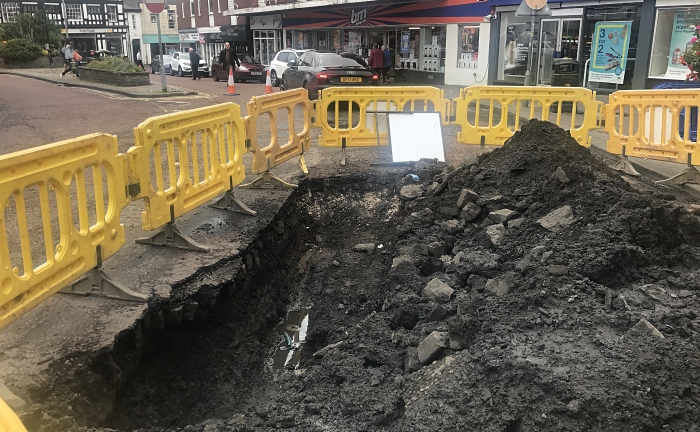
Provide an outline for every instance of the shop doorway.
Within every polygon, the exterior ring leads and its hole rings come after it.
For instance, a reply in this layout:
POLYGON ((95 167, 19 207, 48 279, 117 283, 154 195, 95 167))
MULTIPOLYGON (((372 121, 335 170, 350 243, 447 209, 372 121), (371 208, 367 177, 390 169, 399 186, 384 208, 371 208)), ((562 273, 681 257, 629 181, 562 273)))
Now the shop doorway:
POLYGON ((579 60, 579 41, 581 40, 582 18, 559 18, 557 19, 543 19, 541 22, 541 28, 539 40, 539 49, 537 79, 537 85, 551 85, 553 60, 559 58, 570 58, 575 60, 579 60))

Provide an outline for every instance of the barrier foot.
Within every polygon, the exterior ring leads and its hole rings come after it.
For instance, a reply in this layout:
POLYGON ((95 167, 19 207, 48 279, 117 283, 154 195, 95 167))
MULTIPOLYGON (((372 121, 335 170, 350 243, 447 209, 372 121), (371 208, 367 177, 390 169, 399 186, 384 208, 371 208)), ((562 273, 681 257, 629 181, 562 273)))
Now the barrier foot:
POLYGON ((626 174, 638 177, 642 175, 638 172, 636 170, 626 156, 622 156, 621 158, 613 167, 614 170, 620 171, 626 174))
POLYGON ((199 244, 184 234, 171 222, 169 222, 157 233, 150 237, 147 237, 136 239, 136 243, 145 244, 155 246, 168 247, 201 252, 208 252, 210 248, 199 244))
POLYGON ((299 158, 299 165, 301 169, 304 174, 308 174, 308 169, 306 165, 304 156, 302 153, 299 158))
POLYGON ((230 189, 225 193, 223 197, 210 206, 213 208, 222 210, 226 210, 237 213, 254 216, 257 215, 257 212, 249 208, 241 201, 235 197, 233 189, 230 189))
POLYGON ((86 296, 90 295, 128 301, 141 302, 146 302, 149 296, 133 291, 114 281, 102 270, 102 259, 101 246, 98 245, 96 249, 97 259, 97 266, 86 273, 83 277, 64 288, 59 292, 70 294, 86 296))
POLYGON ((345 166, 346 164, 346 149, 344 148, 342 148, 341 153, 341 165, 345 166))
POLYGON ((654 182, 658 184, 681 185, 687 183, 700 183, 700 171, 694 166, 688 166, 684 171, 674 176, 667 179, 654 182))
POLYGON ((299 185, 292 184, 285 181, 269 171, 266 171, 257 179, 249 183, 240 186, 240 188, 252 189, 271 188, 276 188, 288 189, 297 188, 299 185))
POLYGON ((83 277, 60 291, 62 293, 86 296, 90 295, 128 301, 141 302, 146 302, 149 296, 133 291, 110 279, 100 267, 92 269, 83 277))

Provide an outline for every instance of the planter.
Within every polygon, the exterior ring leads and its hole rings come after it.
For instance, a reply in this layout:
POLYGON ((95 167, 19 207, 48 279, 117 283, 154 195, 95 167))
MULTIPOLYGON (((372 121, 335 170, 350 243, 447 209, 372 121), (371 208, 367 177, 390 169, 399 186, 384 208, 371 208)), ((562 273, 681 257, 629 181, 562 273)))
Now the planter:
MULTIPOLYGON (((48 68, 52 67, 49 61, 48 57, 41 57, 34 60, 28 62, 20 61, 12 61, 8 62, 1 58, 0 59, 0 68, 15 69, 25 69, 44 68, 48 68)), ((53 56, 54 67, 63 68, 63 63, 61 57, 53 56)))
POLYGON ((150 85, 149 72, 122 72, 79 67, 80 80, 88 81, 117 86, 129 87, 138 86, 146 86, 150 85))

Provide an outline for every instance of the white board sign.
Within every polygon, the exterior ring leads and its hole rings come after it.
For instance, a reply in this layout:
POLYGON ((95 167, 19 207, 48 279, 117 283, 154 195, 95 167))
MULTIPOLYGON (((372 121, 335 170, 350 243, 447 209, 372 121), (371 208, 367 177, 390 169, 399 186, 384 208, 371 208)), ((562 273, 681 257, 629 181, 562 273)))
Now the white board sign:
POLYGON ((418 161, 423 158, 430 159, 436 159, 445 163, 445 155, 440 113, 389 113, 389 136, 393 162, 403 162, 418 161))

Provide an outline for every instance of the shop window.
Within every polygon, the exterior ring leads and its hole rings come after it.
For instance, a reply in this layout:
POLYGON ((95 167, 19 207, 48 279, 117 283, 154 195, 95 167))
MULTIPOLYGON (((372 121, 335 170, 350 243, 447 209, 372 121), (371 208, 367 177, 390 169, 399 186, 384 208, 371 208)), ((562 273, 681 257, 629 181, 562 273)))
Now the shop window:
POLYGON ((174 12, 168 12, 168 28, 170 29, 174 29, 175 27, 175 17, 174 12))
POLYGON ((685 80, 687 75, 691 71, 681 63, 684 52, 692 46, 691 40, 694 36, 695 26, 700 24, 700 8, 694 9, 680 9, 658 10, 650 64, 649 77, 662 79, 685 80))
POLYGON ((0 3, 0 13, 3 22, 14 21, 14 17, 19 13, 20 4, 18 3, 11 2, 13 3, 0 3))
POLYGON ((399 59, 395 67, 399 69, 419 69, 419 65, 421 53, 420 32, 420 28, 410 28, 408 29, 403 29, 399 31, 399 59))
POLYGON ((458 55, 457 66, 460 68, 470 68, 474 69, 478 67, 479 35, 479 27, 473 27, 465 26, 460 28, 459 32, 460 36, 460 45, 458 55))
POLYGON ((107 5, 107 11, 108 21, 111 22, 117 22, 117 6, 115 5, 107 5))
POLYGON ((66 4, 66 16, 68 20, 78 21, 83 19, 82 5, 78 4, 66 4))
POLYGON ((256 60, 265 65, 269 65, 270 61, 275 57, 276 53, 280 50, 282 33, 278 31, 272 30, 268 31, 264 30, 254 30, 253 35, 254 55, 256 60))
POLYGON ((153 24, 157 23, 157 18, 158 18, 157 14, 150 14, 150 23, 154 23, 153 24))

